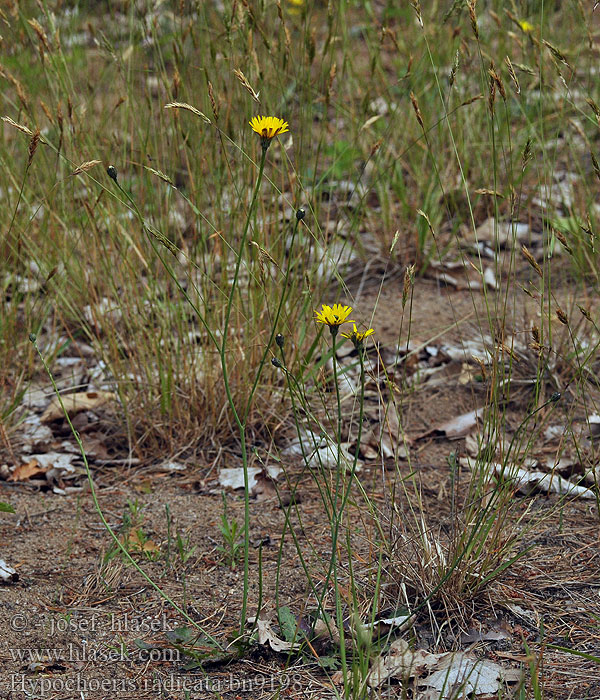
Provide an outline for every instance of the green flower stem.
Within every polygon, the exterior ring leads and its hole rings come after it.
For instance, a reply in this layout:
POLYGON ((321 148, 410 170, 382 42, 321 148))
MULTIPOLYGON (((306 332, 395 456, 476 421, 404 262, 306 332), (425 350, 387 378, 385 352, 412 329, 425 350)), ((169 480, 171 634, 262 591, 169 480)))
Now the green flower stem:
POLYGON ((337 544, 342 510, 338 510, 338 498, 340 493, 341 471, 341 452, 342 418, 341 398, 338 379, 336 349, 336 340, 339 330, 339 326, 330 326, 332 338, 332 360, 336 399, 337 421, 335 438, 337 446, 334 503, 332 510, 333 519, 332 526, 332 547, 330 564, 323 588, 323 595, 326 595, 329 579, 333 580, 337 625, 340 638, 340 651, 342 671, 344 679, 344 687, 347 687, 347 676, 345 646, 345 638, 343 626, 343 615, 342 606, 338 584, 337 567, 337 544))
POLYGON ((268 357, 269 351, 277 331, 277 327, 286 298, 289 281, 292 253, 298 228, 300 221, 296 219, 292 234, 283 286, 276 312, 271 324, 271 332, 262 355, 248 399, 244 414, 244 423, 249 413, 252 399, 254 395, 268 357))
POLYGON ((247 613, 247 601, 249 586, 249 538, 250 522, 248 462, 246 439, 246 427, 247 409, 242 419, 236 407, 229 383, 226 355, 226 346, 233 301, 238 283, 240 269, 253 211, 258 198, 264 170, 267 149, 263 147, 258 176, 249 208, 243 233, 241 239, 233 279, 226 309, 223 327, 222 341, 219 351, 225 390, 228 402, 239 430, 242 456, 242 464, 244 479, 244 568, 242 602, 242 607, 240 619, 240 635, 244 635, 247 613))

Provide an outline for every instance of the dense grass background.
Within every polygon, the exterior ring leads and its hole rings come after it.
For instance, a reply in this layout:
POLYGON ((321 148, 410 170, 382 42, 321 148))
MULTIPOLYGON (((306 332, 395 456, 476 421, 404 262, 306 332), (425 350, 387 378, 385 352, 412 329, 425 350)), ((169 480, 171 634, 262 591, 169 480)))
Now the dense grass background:
MULTIPOLYGON (((118 385, 133 442, 141 449, 195 440, 200 422, 210 438, 228 433, 227 411, 211 397, 221 394, 211 348, 155 256, 129 204, 102 171, 112 163, 146 221, 181 250, 176 273, 194 292, 211 328, 219 329, 236 250, 256 175, 259 145, 247 122, 255 113, 282 115, 292 128, 269 153, 266 182, 252 222, 252 243, 243 270, 244 290, 235 304, 235 332, 230 348, 236 396, 243 397, 255 368, 287 265, 293 273, 280 329, 302 349, 312 312, 330 279, 343 277, 335 263, 352 249, 360 258, 377 252, 391 265, 416 262, 421 273, 432 258, 459 256, 464 227, 471 231, 488 216, 536 223, 542 228, 546 252, 556 246, 555 227, 569 238, 575 284, 596 283, 594 142, 597 134, 593 13, 580 3, 490 4, 479 10, 464 3, 437 3, 421 9, 396 3, 229 3, 16 3, 6 9, 2 71, 5 115, 42 136, 36 151, 28 155, 28 137, 5 122, 2 149, 4 304, 2 318, 3 413, 6 419, 25 380, 34 372, 28 332, 42 333, 45 352, 56 358, 79 340, 90 344, 118 385), (291 260, 287 260, 293 210, 302 204, 310 211, 291 260), (164 109, 169 102, 189 103, 206 115, 207 121, 186 110, 164 109), (75 167, 95 159, 101 162, 75 176, 75 167), (235 72, 240 70, 261 103, 256 102, 235 72), (173 187, 154 172, 165 173, 173 187)), ((268 406, 276 377, 267 377, 253 408, 255 420, 270 425, 268 406)), ((512 270, 499 270, 502 289, 489 303, 496 318, 507 304, 512 270)))

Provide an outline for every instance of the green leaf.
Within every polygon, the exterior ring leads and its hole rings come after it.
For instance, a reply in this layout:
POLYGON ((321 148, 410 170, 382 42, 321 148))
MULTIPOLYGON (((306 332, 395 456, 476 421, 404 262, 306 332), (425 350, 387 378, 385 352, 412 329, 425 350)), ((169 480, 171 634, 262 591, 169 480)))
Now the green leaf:
POLYGON ((0 501, 0 512, 15 513, 14 507, 11 505, 0 501))
POLYGON ((297 630, 298 627, 295 615, 291 611, 289 607, 285 606, 278 609, 278 615, 279 625, 285 641, 290 642, 296 640, 301 632, 297 630))
POLYGON ((334 670, 340 667, 340 661, 334 657, 328 656, 320 656, 318 659, 318 663, 321 668, 327 669, 334 670))

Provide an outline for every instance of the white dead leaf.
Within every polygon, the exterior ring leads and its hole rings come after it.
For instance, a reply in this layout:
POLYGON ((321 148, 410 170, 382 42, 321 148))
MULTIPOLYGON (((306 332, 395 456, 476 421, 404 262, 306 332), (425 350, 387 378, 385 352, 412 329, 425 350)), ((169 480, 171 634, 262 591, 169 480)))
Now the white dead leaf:
POLYGON ((498 289, 498 283, 497 283, 494 271, 492 267, 487 267, 484 272, 483 279, 484 283, 488 286, 493 289, 498 289))
POLYGON ((0 580, 4 582, 16 582, 19 578, 19 574, 2 559, 0 559, 0 580))
POLYGON ((460 689, 460 697, 496 694, 499 690, 501 681, 505 678, 505 669, 500 665, 485 659, 479 659, 467 653, 459 652, 443 654, 439 660, 438 669, 418 683, 421 686, 437 691, 439 700, 458 697, 457 693, 460 689))
POLYGON ((476 458, 483 446, 481 443, 481 435, 470 434, 466 436, 465 441, 465 449, 467 454, 471 457, 476 458))
MULTIPOLYGON (((115 393, 106 391, 89 391, 63 395, 61 397, 66 411, 71 417, 82 411, 95 410, 110 402, 116 401, 117 397, 115 393)), ((51 422, 64 417, 64 413, 58 397, 54 397, 40 418, 42 422, 51 422)))
POLYGON ((438 280, 448 285, 458 288, 462 288, 462 286, 459 282, 457 278, 453 276, 448 273, 442 272, 437 277, 438 280))
MULTIPOLYGON (((220 470, 219 475, 219 483, 222 488, 236 490, 244 488, 244 472, 243 468, 225 468, 220 470)), ((262 467, 248 467, 248 485, 251 496, 259 486, 259 480, 261 476, 276 480, 283 470, 277 466, 272 466, 266 468, 266 476, 262 467)))
POLYGON ((585 473, 584 478, 585 482, 592 484, 595 488, 600 482, 600 466, 597 466, 593 469, 591 469, 585 473))
POLYGON ((52 392, 48 392, 47 387, 30 385, 25 392, 23 396, 23 406, 24 406, 30 409, 41 409, 45 407, 52 392))
POLYGON ((333 620, 326 621, 319 618, 314 623, 312 631, 315 639, 318 640, 330 640, 337 644, 340 642, 340 636, 339 631, 333 620))
POLYGON ((533 624, 533 626, 537 628, 540 624, 540 620, 538 615, 536 612, 528 610, 514 603, 507 602, 503 604, 508 610, 521 619, 529 623, 533 624))
POLYGON ((456 417, 426 432, 422 437, 432 435, 441 435, 450 439, 454 439, 466 436, 469 433, 477 426, 478 422, 483 416, 484 408, 482 407, 456 417))
POLYGON ((107 297, 103 297, 96 305, 85 305, 83 308, 83 316, 88 323, 93 326, 100 322, 104 322, 116 324, 122 319, 122 311, 116 301, 112 300, 107 297))
POLYGON ((270 620, 262 618, 260 615, 258 619, 254 617, 248 618, 248 625, 255 625, 258 633, 258 640, 259 644, 264 645, 268 644, 274 651, 279 652, 289 651, 300 647, 300 644, 288 642, 279 638, 274 631, 270 620))
MULTIPOLYGON (((45 443, 50 442, 53 438, 52 430, 47 426, 42 424, 39 415, 34 414, 27 417, 20 426, 20 436, 25 444, 21 447, 22 451, 31 451, 34 445, 40 443, 45 443)), ((44 406, 46 401, 44 399, 44 406)))
MULTIPOLYGON (((526 495, 539 491, 589 499, 595 499, 594 491, 586 487, 577 485, 555 473, 550 473, 539 471, 529 471, 513 465, 504 466, 495 462, 490 462, 489 467, 493 470, 495 475, 504 479, 510 479, 518 491, 526 495)), ((475 459, 467 457, 461 457, 459 461, 461 465, 473 469, 475 465, 475 459)), ((537 466, 537 460, 531 459, 530 464, 537 466)))
POLYGON ((593 414, 588 417, 587 421, 589 425, 589 431, 591 435, 596 436, 600 434, 600 415, 596 414, 593 414))
MULTIPOLYGON (((564 495, 575 496, 586 499, 595 499, 594 491, 586 487, 573 484, 573 483, 557 474, 553 474, 539 471, 529 471, 519 468, 512 467, 510 471, 504 470, 504 476, 509 475, 513 479, 518 490, 527 495, 532 493, 537 490, 549 493, 556 493, 560 495, 564 495)), ((496 471, 502 469, 501 465, 496 465, 496 471)))
MULTIPOLYGON (((453 360, 459 362, 468 362, 474 356, 480 357, 487 365, 491 360, 491 355, 486 346, 480 341, 469 340, 465 339, 456 344, 441 344, 440 351, 445 354, 453 360)), ((491 348, 492 344, 491 338, 485 338, 485 341, 491 348)))
POLYGON ((361 452, 363 456, 366 460, 373 460, 377 458, 378 452, 376 448, 378 444, 378 441, 375 435, 374 431, 370 430, 365 437, 365 438, 361 444, 361 452))
POLYGON ((30 455, 30 459, 35 459, 42 468, 48 470, 53 469, 58 472, 73 473, 75 470, 71 463, 78 455, 70 453, 46 452, 48 453, 30 455))
POLYGON ((384 433, 379 444, 381 448, 382 455, 386 458, 392 458, 407 459, 408 455, 408 450, 404 444, 397 444, 395 449, 392 445, 389 435, 385 434, 384 433))
POLYGON ((478 642, 508 640, 512 638, 510 634, 501 628, 496 627, 486 631, 472 630, 468 632, 461 634, 460 638, 461 644, 472 644, 478 642))
POLYGON ((392 677, 404 678, 409 676, 412 666, 413 653, 410 649, 409 644, 401 638, 394 641, 391 645, 386 655, 378 657, 374 662, 368 675, 367 684, 372 688, 377 688, 383 684, 386 680, 392 677))
POLYGON ((372 622, 364 623, 364 627, 367 629, 379 630, 380 633, 382 629, 392 628, 397 633, 402 632, 411 626, 414 621, 414 617, 410 615, 401 615, 397 616, 379 619, 372 622))
POLYGON ((408 643, 403 639, 397 639, 391 645, 386 655, 378 657, 373 663, 368 676, 367 683, 371 688, 377 688, 390 678, 407 679, 420 676, 424 671, 437 667, 441 654, 432 654, 424 650, 411 650, 408 643))
MULTIPOLYGON (((354 457, 348 450, 349 446, 355 447, 354 443, 342 443, 339 448, 335 443, 329 441, 326 436, 319 436, 309 431, 302 433, 301 440, 295 441, 282 451, 285 456, 300 456, 305 458, 308 467, 316 469, 322 468, 331 469, 337 468, 338 462, 343 470, 350 471, 354 463, 354 457)), ((357 459, 355 471, 360 471, 362 467, 362 461, 357 459)))
POLYGON ((410 620, 411 616, 409 615, 401 615, 390 618, 383 618, 374 622, 373 624, 383 624, 394 627, 403 627, 406 621, 410 620))
POLYGON ((171 461, 160 465, 159 469, 163 469, 169 471, 183 471, 187 468, 185 465, 177 462, 171 461))
POLYGON ((557 460, 555 456, 551 455, 546 458, 545 465, 548 469, 554 473, 565 474, 571 474, 574 470, 573 468, 577 466, 580 462, 574 456, 564 455, 557 460))
POLYGON ((554 439, 563 437, 566 433, 566 426, 560 425, 549 425, 545 430, 543 435, 545 439, 549 441, 554 439))
POLYGON ((485 242, 502 246, 509 246, 514 242, 528 241, 531 234, 531 230, 528 224, 513 222, 499 222, 496 224, 495 220, 492 216, 482 223, 476 230, 476 240, 479 242, 485 242))

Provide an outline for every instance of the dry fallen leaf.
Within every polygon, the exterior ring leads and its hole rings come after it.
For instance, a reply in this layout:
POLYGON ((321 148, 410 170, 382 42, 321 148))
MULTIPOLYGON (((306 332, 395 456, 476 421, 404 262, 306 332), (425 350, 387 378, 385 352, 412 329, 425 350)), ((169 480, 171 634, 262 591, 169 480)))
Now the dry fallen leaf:
POLYGON ((503 470, 504 475, 509 477, 515 481, 516 488, 521 492, 528 495, 537 490, 549 493, 556 493, 560 495, 576 496, 586 499, 595 499, 595 495, 593 490, 586 487, 577 485, 564 478, 557 474, 535 471, 530 472, 524 469, 512 467, 509 471, 503 470))
POLYGON ((144 537, 138 530, 134 530, 125 535, 121 536, 120 541, 127 550, 131 552, 139 552, 152 554, 157 553, 160 551, 159 547, 151 540, 144 537))
POLYGON ((420 439, 431 436, 443 436, 450 439, 455 439, 466 436, 469 433, 476 427, 479 420, 482 419, 484 409, 482 407, 467 413, 461 415, 431 429, 420 435, 416 439, 420 439))
POLYGON ((19 574, 2 559, 0 559, 0 580, 4 582, 16 582, 19 578, 19 574))
POLYGON ((529 225, 525 223, 511 222, 496 222, 493 217, 483 222, 476 230, 476 239, 479 243, 485 242, 496 245, 511 247, 515 241, 519 242, 529 240, 532 232, 529 225))
POLYGON ((387 654, 375 660, 369 673, 367 683, 372 688, 377 688, 390 678, 406 679, 419 676, 425 669, 433 667, 438 663, 439 655, 429 653, 423 650, 411 651, 405 639, 398 639, 392 643, 387 654))
POLYGON ((439 700, 458 697, 456 693, 460 688, 460 697, 487 695, 496 695, 499 691, 501 681, 515 682, 519 680, 520 676, 516 677, 513 669, 506 669, 500 665, 486 659, 479 659, 470 653, 458 652, 456 653, 448 653, 441 656, 437 670, 421 681, 418 685, 436 691, 432 696, 439 700))
MULTIPOLYGON (((266 467, 266 471, 260 467, 248 467, 248 484, 250 495, 262 496, 264 498, 271 494, 273 488, 272 481, 277 479, 282 471, 280 467, 276 466, 266 467)), ((244 472, 243 468, 224 468, 219 471, 219 483, 222 488, 236 490, 244 488, 244 472)))
POLYGON ((255 626, 258 633, 258 640, 259 644, 264 645, 268 644, 274 651, 279 652, 289 651, 294 649, 298 649, 301 645, 297 643, 292 643, 281 639, 274 631, 270 620, 261 615, 257 618, 254 617, 248 618, 248 625, 255 626))
MULTIPOLYGON (((338 447, 334 442, 329 440, 324 436, 320 436, 309 431, 301 434, 301 439, 294 442, 283 450, 283 454, 287 456, 300 456, 306 459, 307 466, 316 469, 322 468, 327 469, 335 469, 339 466, 346 471, 351 471, 354 464, 354 456, 348 451, 348 447, 354 447, 354 443, 343 443, 338 447)), ((357 458, 355 471, 359 472, 362 468, 362 461, 357 458)))
POLYGON ((506 668, 486 659, 479 659, 473 653, 457 652, 434 654, 421 649, 411 650, 408 643, 403 639, 398 639, 392 643, 387 653, 375 660, 371 668, 367 682, 371 688, 378 688, 389 678, 408 679, 416 678, 419 687, 426 690, 418 697, 440 699, 455 698, 457 690, 461 691, 460 697, 496 694, 499 690, 501 682, 517 682, 520 678, 520 672, 506 668))
POLYGON ((17 466, 7 480, 10 481, 25 481, 30 479, 35 476, 36 476, 46 473, 46 468, 42 468, 37 460, 38 459, 32 459, 28 462, 17 466))
MULTIPOLYGON (((117 401, 116 393, 104 391, 90 391, 64 395, 61 397, 65 409, 70 417, 75 415, 80 412, 90 410, 95 410, 110 402, 117 401)), ((64 417, 64 412, 58 397, 54 397, 40 418, 42 422, 50 422, 60 419, 64 417)))
MULTIPOLYGON (((514 483, 515 489, 524 494, 529 495, 537 491, 548 493, 554 493, 587 499, 596 499, 594 490, 583 486, 577 485, 555 473, 550 473, 539 471, 529 471, 512 464, 505 466, 496 462, 490 462, 489 465, 497 477, 509 480, 514 483)), ((461 465, 465 466, 471 469, 475 468, 476 460, 468 457, 461 457, 459 461, 461 465)))

